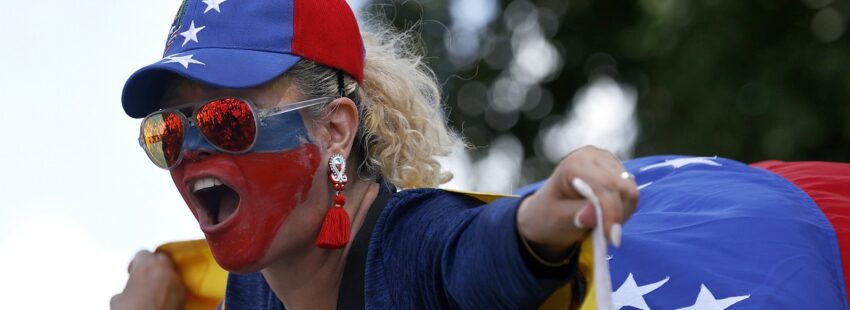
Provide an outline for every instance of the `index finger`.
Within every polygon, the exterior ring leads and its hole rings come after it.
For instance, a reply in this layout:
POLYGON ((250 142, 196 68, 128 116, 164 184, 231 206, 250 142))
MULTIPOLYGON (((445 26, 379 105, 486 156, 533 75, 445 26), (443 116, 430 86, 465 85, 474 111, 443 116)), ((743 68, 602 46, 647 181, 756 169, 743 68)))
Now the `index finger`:
POLYGON ((134 267, 144 263, 153 258, 153 254, 149 251, 145 250, 141 250, 136 253, 128 266, 127 271, 128 273, 132 273, 132 271, 134 267))
POLYGON ((601 199, 594 192, 590 185, 589 185, 580 178, 576 177, 572 179, 572 187, 594 205, 595 212, 597 217, 597 223, 596 228, 601 229, 607 235, 609 240, 614 246, 619 247, 621 239, 621 225, 616 222, 623 220, 621 214, 616 213, 622 213, 622 206, 617 207, 615 199, 610 199, 609 195, 604 195, 606 204, 611 204, 603 208, 601 199))

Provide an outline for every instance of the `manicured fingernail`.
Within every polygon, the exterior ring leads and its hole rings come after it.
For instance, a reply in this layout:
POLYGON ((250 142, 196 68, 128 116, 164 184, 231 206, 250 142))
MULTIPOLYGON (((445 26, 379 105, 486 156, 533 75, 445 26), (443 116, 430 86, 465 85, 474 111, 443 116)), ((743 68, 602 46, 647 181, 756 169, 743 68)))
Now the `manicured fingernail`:
POLYGON ((581 229, 585 228, 583 224, 581 222, 580 217, 585 213, 591 208, 591 205, 588 203, 580 210, 575 214, 574 219, 574 224, 577 228, 581 229))
POLYGON ((622 227, 619 223, 614 223, 611 227, 609 232, 610 238, 612 240, 610 240, 613 245, 618 248, 620 246, 622 237, 622 227))

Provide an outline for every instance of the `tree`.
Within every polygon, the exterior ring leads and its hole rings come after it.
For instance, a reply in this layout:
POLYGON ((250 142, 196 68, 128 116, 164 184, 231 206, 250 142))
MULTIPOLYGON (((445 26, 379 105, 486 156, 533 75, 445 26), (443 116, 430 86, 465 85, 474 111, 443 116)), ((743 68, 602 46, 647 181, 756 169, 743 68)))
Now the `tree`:
POLYGON ((850 48, 845 32, 850 3, 827 0, 784 1, 738 1, 732 0, 688 1, 540 0, 534 1, 432 0, 419 2, 375 2, 368 9, 386 15, 399 28, 417 27, 431 64, 443 83, 452 125, 462 130, 473 144, 483 146, 502 134, 516 135, 532 165, 524 169, 524 180, 541 179, 552 166, 552 158, 543 159, 537 139, 549 124, 570 108, 577 90, 603 75, 636 89, 640 133, 635 148, 635 156, 667 154, 717 155, 750 162, 768 159, 850 161, 850 48), (517 69, 517 62, 527 67, 517 69))

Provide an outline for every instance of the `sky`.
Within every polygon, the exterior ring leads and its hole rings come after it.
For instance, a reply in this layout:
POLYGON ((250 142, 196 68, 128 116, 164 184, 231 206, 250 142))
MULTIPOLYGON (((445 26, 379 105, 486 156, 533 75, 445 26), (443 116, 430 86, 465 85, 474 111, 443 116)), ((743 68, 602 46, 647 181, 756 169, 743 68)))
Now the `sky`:
POLYGON ((0 131, 6 139, 0 150, 0 190, 5 198, 0 210, 0 264, 5 270, 0 286, 5 304, 11 308, 59 308, 62 304, 82 309, 105 309, 112 295, 122 290, 126 279, 126 267, 136 251, 173 240, 203 238, 200 230, 173 185, 167 172, 151 165, 137 143, 139 121, 125 116, 120 105, 120 96, 124 80, 137 69, 158 60, 178 2, 154 0, 139 2, 98 0, 78 1, 44 1, 16 1, 0 10, 0 35, 4 47, 0 53, 0 93, 5 98, 0 115, 0 131))
MULTIPOLYGON (((127 77, 140 67, 158 61, 179 0, 151 0, 140 2, 105 0, 71 1, 49 0, 44 1, 0 0, 5 4, 0 12, 0 93, 3 97, 0 124, 3 141, 0 145, 0 190, 4 199, 0 209, 0 268, 4 269, 0 290, 7 308, 56 308, 105 309, 112 295, 121 291, 127 278, 126 267, 135 252, 141 249, 153 250, 157 245, 170 241, 203 238, 197 224, 174 187, 168 172, 152 165, 137 143, 139 121, 125 116, 120 104, 121 89, 127 77)), ((584 125, 584 129, 565 146, 546 151, 560 157, 573 148, 633 127, 634 93, 609 80, 598 80, 579 93, 575 100, 602 102, 585 112, 565 113, 569 119, 548 133, 550 141, 559 141, 571 127, 570 118, 584 125), (593 115, 624 109, 628 113, 621 118, 625 125, 611 127, 593 119, 593 115), (601 123, 601 132, 590 127, 601 123)), ((484 160, 473 164, 463 150, 442 161, 458 176, 448 187, 464 189, 486 189, 504 192, 514 187, 522 151, 516 138, 508 136, 494 140, 484 160), (501 182, 478 188, 470 170, 497 173, 490 178, 501 182)), ((619 146, 629 153, 630 140, 619 146)), ((351 1, 355 9, 362 6, 362 1, 351 1)))

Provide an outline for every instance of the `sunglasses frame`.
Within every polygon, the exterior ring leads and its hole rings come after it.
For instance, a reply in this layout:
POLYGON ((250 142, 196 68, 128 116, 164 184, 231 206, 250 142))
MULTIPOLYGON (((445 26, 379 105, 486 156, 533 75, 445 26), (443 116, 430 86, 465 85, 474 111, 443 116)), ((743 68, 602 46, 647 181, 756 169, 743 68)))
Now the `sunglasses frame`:
POLYGON ((149 114, 142 119, 138 141, 145 153, 156 166, 165 170, 169 170, 177 166, 182 162, 184 150, 183 146, 189 127, 197 127, 196 122, 197 114, 201 107, 218 100, 227 99, 235 99, 246 103, 254 117, 253 116, 256 129, 252 143, 245 150, 237 152, 227 150, 214 143, 199 129, 199 134, 207 143, 211 145, 219 152, 230 154, 244 154, 249 152, 253 149, 257 142, 260 128, 265 126, 264 119, 270 117, 330 102, 337 98, 329 97, 322 97, 295 102, 276 107, 268 108, 259 108, 250 100, 242 97, 234 96, 224 96, 211 99, 203 100, 165 109, 158 110, 149 114), (181 139, 180 151, 177 159, 172 165, 162 168, 152 156, 145 143, 144 138, 145 123, 151 117, 170 112, 180 116, 181 123, 184 128, 181 139), (187 117, 184 111, 191 106, 192 110, 191 118, 187 117))

